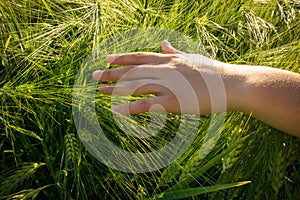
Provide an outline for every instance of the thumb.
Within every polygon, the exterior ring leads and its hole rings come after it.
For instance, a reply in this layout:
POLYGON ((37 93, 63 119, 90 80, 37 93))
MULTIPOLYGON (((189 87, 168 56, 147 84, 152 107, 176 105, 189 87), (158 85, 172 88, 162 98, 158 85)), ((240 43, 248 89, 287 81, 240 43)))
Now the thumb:
POLYGON ((164 54, 184 54, 184 52, 178 50, 171 46, 171 45, 167 40, 163 40, 165 41, 162 41, 162 45, 161 47, 164 54))

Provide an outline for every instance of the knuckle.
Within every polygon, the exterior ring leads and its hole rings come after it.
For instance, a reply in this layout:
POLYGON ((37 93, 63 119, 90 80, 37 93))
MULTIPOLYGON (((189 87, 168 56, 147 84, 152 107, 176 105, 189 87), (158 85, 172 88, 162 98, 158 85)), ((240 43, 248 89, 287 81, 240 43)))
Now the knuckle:
POLYGON ((174 95, 170 95, 167 97, 167 101, 171 102, 176 101, 177 101, 177 97, 174 95))
POLYGON ((134 57, 135 55, 135 59, 140 60, 144 58, 145 56, 145 54, 141 52, 136 52, 138 53, 135 53, 134 57))
POLYGON ((147 100, 142 100, 137 102, 137 106, 140 107, 147 109, 151 108, 150 107, 150 103, 149 100, 145 99, 147 100))
POLYGON ((108 80, 111 78, 111 74, 112 74, 111 70, 106 70, 104 71, 102 77, 103 75, 103 79, 108 80))
POLYGON ((179 100, 176 95, 168 95, 165 100, 167 102, 168 102, 176 107, 178 106, 179 102, 179 100))

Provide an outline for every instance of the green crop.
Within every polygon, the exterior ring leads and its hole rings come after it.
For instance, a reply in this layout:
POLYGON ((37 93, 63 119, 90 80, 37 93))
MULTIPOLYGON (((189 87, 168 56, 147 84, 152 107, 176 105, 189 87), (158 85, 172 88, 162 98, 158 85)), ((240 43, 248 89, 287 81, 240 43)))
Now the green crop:
MULTIPOLYGON (((154 27, 176 31, 184 34, 202 46, 212 58, 231 63, 266 65, 300 73, 300 2, 296 0, 205 0, 73 0, 0 0, 0 7, 0 199, 170 199, 184 198, 195 199, 300 199, 300 140, 274 129, 247 115, 239 112, 228 113, 218 142, 206 157, 200 159, 199 151, 208 127, 210 116, 202 116, 197 136, 188 150, 172 164, 163 169, 146 173, 124 173, 105 166, 92 156, 81 142, 77 134, 72 114, 72 100, 72 92, 76 74, 89 53, 112 35, 133 29, 154 27)), ((97 94, 96 99, 99 123, 109 138, 120 147, 137 152, 146 152, 160 148, 167 144, 177 131, 180 115, 168 114, 166 125, 156 137, 148 139, 136 139, 121 132, 112 119, 109 96, 97 94)), ((148 114, 142 114, 131 117, 139 124, 147 124, 148 114)), ((141 97, 132 97, 133 100, 141 97)), ((158 45, 156 51, 160 51, 158 45)))

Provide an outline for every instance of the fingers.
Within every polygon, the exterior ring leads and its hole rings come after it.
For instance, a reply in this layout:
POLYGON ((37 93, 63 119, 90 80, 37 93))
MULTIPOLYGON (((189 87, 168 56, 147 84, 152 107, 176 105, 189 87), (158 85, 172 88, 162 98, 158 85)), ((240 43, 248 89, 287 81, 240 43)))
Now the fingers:
POLYGON ((108 81, 115 81, 113 82, 120 81, 136 80, 145 79, 158 79, 162 77, 162 75, 168 76, 167 75, 171 72, 169 71, 175 70, 171 67, 166 67, 163 65, 139 65, 137 66, 128 66, 115 68, 107 70, 98 70, 93 72, 93 77, 95 80, 108 81))
MULTIPOLYGON (((165 54, 155 53, 141 52, 122 54, 115 54, 109 55, 105 58, 109 63, 114 64, 126 66, 127 67, 121 67, 113 69, 102 71, 98 70, 93 73, 93 77, 95 80, 110 81, 117 81, 126 73, 132 69, 137 69, 139 66, 127 66, 130 65, 136 65, 159 64, 164 64, 169 62, 173 58, 179 57, 173 54, 181 54, 184 52, 174 49, 166 39, 162 43, 162 49, 165 54)), ((146 78, 150 76, 145 76, 146 70, 144 67, 137 77, 136 74, 130 76, 132 77, 127 79, 142 78, 146 78)))
POLYGON ((184 52, 178 50, 171 46, 171 44, 166 40, 165 39, 162 43, 162 47, 161 47, 164 54, 184 54, 184 52))
POLYGON ((169 55, 157 53, 139 52, 135 52, 137 53, 116 54, 112 54, 107 56, 106 59, 109 63, 119 65, 131 65, 150 64, 158 64, 165 63, 169 62, 172 57, 174 57, 173 55, 169 55))
POLYGON ((108 55, 106 58, 107 61, 112 64, 123 65, 131 65, 150 64, 156 64, 165 63, 169 61, 172 58, 178 56, 170 55, 165 55, 168 54, 183 54, 184 52, 178 50, 171 46, 171 44, 166 40, 165 39, 162 43, 162 50, 164 54, 157 53, 141 52, 130 53, 120 54, 116 54, 108 55))
POLYGON ((97 70, 93 72, 93 77, 95 80, 108 81, 117 81, 125 74, 134 68, 134 66, 129 66, 125 67, 121 67, 107 70, 97 70))
POLYGON ((167 89, 157 80, 149 79, 144 79, 142 80, 128 81, 124 82, 120 82, 116 84, 105 84, 100 86, 99 89, 100 92, 105 94, 122 95, 136 95, 153 94, 157 95, 161 93, 166 93, 167 89))
POLYGON ((161 96, 156 96, 158 97, 153 97, 137 101, 135 101, 124 104, 112 106, 112 111, 117 113, 129 115, 130 114, 136 114, 143 113, 151 111, 167 111, 167 108, 165 107, 168 103, 166 98, 161 96))
POLYGON ((151 109, 151 111, 177 111, 177 100, 171 99, 176 104, 175 106, 170 103, 170 97, 175 96, 168 93, 166 88, 159 83, 159 79, 163 76, 165 78, 173 68, 163 67, 166 63, 170 62, 172 58, 178 58, 178 54, 184 54, 180 51, 171 46, 169 42, 165 40, 162 43, 162 50, 164 54, 140 52, 134 53, 107 55, 106 59, 109 63, 124 66, 122 67, 102 71, 100 70, 94 72, 93 75, 94 80, 109 81, 122 81, 115 84, 103 85, 99 87, 100 92, 107 94, 125 95, 140 94, 140 95, 147 94, 156 94, 157 96, 111 107, 113 111, 124 114, 135 114, 147 112, 151 109))

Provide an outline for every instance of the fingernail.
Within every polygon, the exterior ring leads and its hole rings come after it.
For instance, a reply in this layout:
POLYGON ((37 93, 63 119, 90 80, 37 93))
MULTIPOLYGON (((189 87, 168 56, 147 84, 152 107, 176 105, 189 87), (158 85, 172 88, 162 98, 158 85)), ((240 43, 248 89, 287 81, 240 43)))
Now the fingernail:
POLYGON ((100 80, 101 76, 102 76, 103 72, 102 70, 97 70, 95 71, 94 71, 92 75, 95 80, 100 80))
POLYGON ((108 86, 109 85, 101 85, 99 88, 100 93, 101 92, 105 92, 107 90, 108 86))
POLYGON ((128 109, 124 109, 124 106, 118 105, 114 105, 116 106, 112 106, 111 109, 113 113, 123 114, 128 115, 129 113, 128 109))
POLYGON ((164 42, 168 45, 170 45, 169 41, 165 39, 165 40, 162 41, 164 42))
POLYGON ((107 55, 106 58, 107 62, 111 63, 116 60, 119 56, 118 54, 109 54, 111 55, 107 55))
POLYGON ((116 106, 112 106, 111 109, 113 113, 119 113, 120 107, 119 105, 114 105, 116 106))

